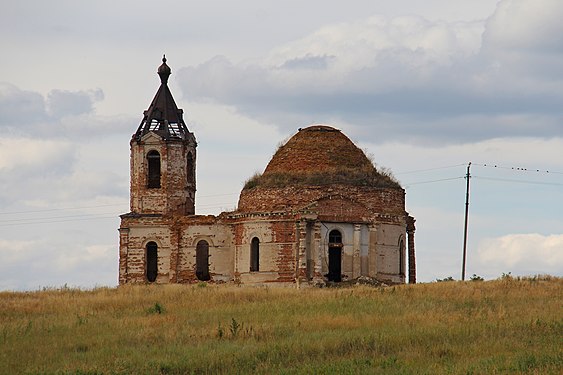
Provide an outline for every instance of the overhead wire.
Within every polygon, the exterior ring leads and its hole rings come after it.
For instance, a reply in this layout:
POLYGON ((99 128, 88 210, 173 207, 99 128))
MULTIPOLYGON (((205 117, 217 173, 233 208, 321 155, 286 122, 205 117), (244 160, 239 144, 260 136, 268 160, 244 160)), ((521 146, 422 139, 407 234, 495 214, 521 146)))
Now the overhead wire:
POLYGON ((465 165, 467 164, 464 163, 460 164, 452 165, 437 167, 422 169, 408 171, 404 172, 394 173, 394 175, 400 175, 416 173, 431 171, 445 169, 453 168, 463 166, 467 166, 465 165))
POLYGON ((455 180, 462 179, 465 177, 463 176, 460 176, 456 177, 446 178, 440 179, 424 181, 420 181, 411 183, 406 183, 404 184, 406 188, 407 188, 414 185, 426 184, 439 182, 455 180))
POLYGON ((39 224, 43 225, 46 224, 66 222, 83 221, 89 220, 110 219, 115 219, 119 216, 115 215, 110 216, 89 217, 83 218, 78 218, 59 220, 37 221, 31 221, 31 218, 29 222, 9 223, 0 223, 0 227, 12 226, 27 225, 34 225, 39 224))
POLYGON ((0 215, 23 214, 32 213, 48 212, 55 211, 76 210, 83 209, 88 209, 105 207, 118 206, 122 206, 125 204, 122 203, 118 204, 110 204, 91 206, 79 206, 73 207, 55 208, 36 210, 17 211, 7 212, 0 212, 0 215))
POLYGON ((473 165, 490 168, 495 168, 515 171, 524 172, 544 173, 545 174, 559 174, 563 175, 563 172, 560 172, 551 170, 535 168, 516 167, 512 167, 500 165, 492 163, 486 163, 482 164, 475 163, 471 164, 473 165))
MULTIPOLYGON (((17 218, 5 220, 0 220, 0 226, 43 224, 89 220, 116 218, 121 213, 115 213, 104 212, 97 213, 34 218, 17 218)), ((128 203, 116 203, 99 205, 51 208, 32 210, 5 212, 0 212, 0 215, 16 215, 49 212, 93 209, 107 207, 128 206, 128 203)), ((536 169, 520 167, 510 167, 496 164, 486 163, 480 164, 476 162, 471 165, 483 167, 503 169, 518 172, 531 172, 549 174, 563 174, 563 172, 553 171, 545 169, 536 169)), ((474 175, 471 177, 483 180, 515 183, 528 184, 558 186, 563 186, 563 183, 511 179, 474 175)), ((464 163, 408 171, 397 173, 397 175, 413 174, 454 168, 467 165, 464 163)), ((405 188, 409 188, 412 186, 457 180, 465 178, 465 176, 454 177, 411 182, 404 184, 405 188)), ((198 209, 208 209, 232 206, 234 202, 226 202, 224 203, 219 203, 197 204, 198 209)), ((198 195, 198 199, 237 195, 237 193, 223 193, 225 194, 198 195)))
POLYGON ((0 223, 13 222, 39 221, 41 220, 62 219, 75 218, 86 217, 104 215, 114 214, 112 213, 99 213, 95 214, 91 214, 69 215, 61 216, 49 217, 27 218, 12 219, 6 220, 0 220, 0 223))
MULTIPOLYGON (((57 211, 76 210, 87 209, 91 209, 104 207, 129 206, 129 202, 125 203, 119 203, 98 205, 88 206, 61 207, 55 208, 49 208, 33 210, 12 211, 4 212, 0 212, 0 215, 12 215, 19 214, 36 213, 57 211)), ((230 193, 226 194, 203 195, 199 196, 198 194, 198 198, 203 198, 223 196, 230 196, 238 194, 236 193, 230 193)))
MULTIPOLYGON (((543 168, 536 168, 518 167, 501 165, 493 163, 485 163, 481 164, 477 163, 473 163, 473 165, 481 167, 496 169, 500 169, 509 171, 514 172, 529 172, 534 174, 553 175, 563 175, 563 172, 554 171, 543 168)), ((473 175, 472 177, 482 180, 505 182, 513 183, 528 184, 540 185, 563 186, 563 183, 543 181, 537 181, 516 179, 488 176, 473 175)))
MULTIPOLYGON (((478 166, 490 168, 495 168, 508 170, 516 172, 530 172, 548 174, 563 174, 563 172, 560 172, 551 170, 535 168, 515 167, 511 167, 489 163, 478 164, 480 163, 472 163, 472 166, 478 166)), ((474 175, 470 177, 485 180, 520 183, 527 184, 546 185, 559 186, 563 186, 563 183, 539 181, 508 179, 475 175, 474 175)), ((464 166, 468 164, 457 164, 452 165, 422 169, 421 169, 398 173, 396 175, 415 173, 426 172, 464 166)), ((461 176, 459 177, 446 178, 424 181, 417 181, 409 183, 404 183, 405 187, 407 188, 414 185, 425 184, 447 181, 465 178, 465 176, 461 176)))
POLYGON ((541 182, 538 181, 524 180, 508 179, 482 176, 474 175, 471 177, 483 180, 487 180, 505 182, 518 183, 527 184, 544 185, 559 186, 563 186, 563 183, 541 182))

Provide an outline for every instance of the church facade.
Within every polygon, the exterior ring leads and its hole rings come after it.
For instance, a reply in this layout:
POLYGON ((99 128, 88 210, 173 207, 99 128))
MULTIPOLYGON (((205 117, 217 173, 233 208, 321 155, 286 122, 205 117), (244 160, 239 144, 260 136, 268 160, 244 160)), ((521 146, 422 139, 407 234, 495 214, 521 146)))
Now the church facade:
POLYGON ((158 70, 161 85, 130 142, 130 212, 121 216, 119 254, 119 283, 164 283, 231 282, 245 284, 278 283, 315 284, 366 277, 388 283, 416 282, 414 238, 415 220, 405 210, 405 192, 393 178, 376 170, 372 162, 340 130, 324 125, 314 125, 301 129, 278 149, 262 174, 249 179, 240 194, 237 210, 216 215, 195 215, 197 142, 183 120, 183 111, 178 109, 167 84, 171 71, 164 58, 158 70))

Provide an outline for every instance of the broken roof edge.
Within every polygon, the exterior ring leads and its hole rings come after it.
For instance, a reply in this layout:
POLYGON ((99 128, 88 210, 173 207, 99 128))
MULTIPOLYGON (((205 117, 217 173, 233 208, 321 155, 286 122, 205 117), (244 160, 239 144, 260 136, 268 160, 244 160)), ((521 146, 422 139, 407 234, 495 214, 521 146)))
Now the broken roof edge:
POLYGON ((134 135, 137 140, 149 132, 152 131, 158 134, 165 139, 174 138, 186 139, 188 134, 190 133, 183 119, 183 110, 178 108, 167 84, 171 71, 170 67, 166 63, 165 55, 162 60, 163 62, 157 72, 160 77, 161 83, 148 109, 143 112, 143 118, 134 135))

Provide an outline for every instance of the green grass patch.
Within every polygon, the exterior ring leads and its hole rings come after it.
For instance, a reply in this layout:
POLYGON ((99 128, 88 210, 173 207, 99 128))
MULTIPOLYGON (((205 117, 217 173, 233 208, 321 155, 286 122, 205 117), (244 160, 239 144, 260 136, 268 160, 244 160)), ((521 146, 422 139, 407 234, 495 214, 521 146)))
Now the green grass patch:
POLYGON ((340 184, 346 185, 401 189, 400 184, 388 170, 377 171, 375 167, 371 166, 363 169, 354 169, 342 168, 330 171, 314 172, 309 171, 303 172, 281 172, 262 174, 256 173, 245 182, 243 189, 248 190, 256 187, 275 188, 281 188, 289 186, 322 186, 340 184))
POLYGON ((168 285, 134 286, 86 291, 64 289, 22 293, 0 293, 0 374, 226 374, 241 373, 264 374, 491 374, 498 373, 535 374, 560 374, 563 368, 563 319, 561 315, 563 280, 556 278, 516 280, 512 277, 495 281, 435 283, 378 288, 363 286, 337 289, 247 288, 225 285, 168 285))

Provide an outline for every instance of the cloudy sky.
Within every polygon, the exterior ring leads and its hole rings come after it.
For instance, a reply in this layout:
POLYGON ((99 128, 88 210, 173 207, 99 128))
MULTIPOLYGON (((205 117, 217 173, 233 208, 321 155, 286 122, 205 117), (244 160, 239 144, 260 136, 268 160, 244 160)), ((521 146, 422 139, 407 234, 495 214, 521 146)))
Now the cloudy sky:
POLYGON ((510 272, 514 275, 563 274, 563 2, 556 0, 440 0, 263 1, 121 1, 23 0, 3 3, 0 21, 0 171, 0 290, 23 290, 64 285, 86 287, 117 284, 118 214, 128 212, 129 142, 160 83, 156 71, 164 52, 172 69, 170 87, 198 141, 198 177, 197 213, 215 213, 234 208, 244 180, 265 167, 277 145, 301 128, 314 123, 330 124, 340 129, 376 160, 377 166, 391 169, 407 191, 407 209, 417 220, 416 243, 419 281, 461 275, 466 168, 472 161, 467 273, 491 279, 510 272))

